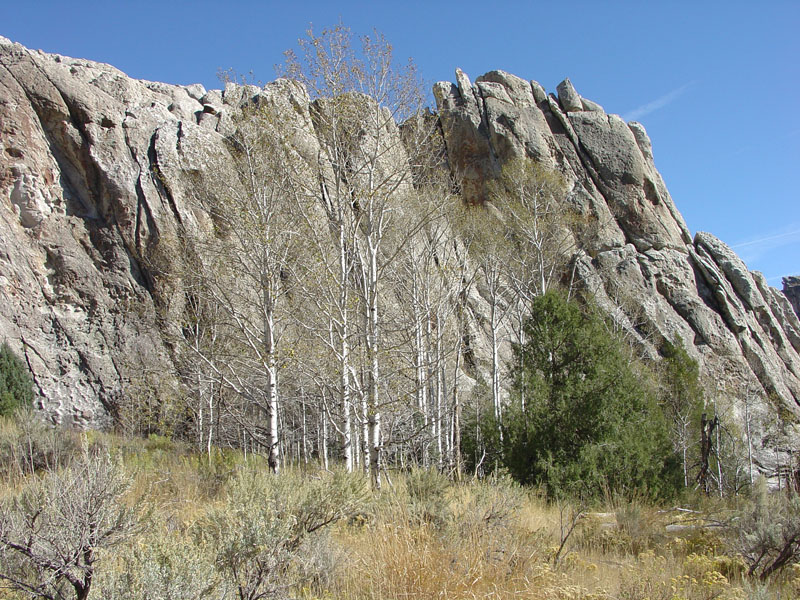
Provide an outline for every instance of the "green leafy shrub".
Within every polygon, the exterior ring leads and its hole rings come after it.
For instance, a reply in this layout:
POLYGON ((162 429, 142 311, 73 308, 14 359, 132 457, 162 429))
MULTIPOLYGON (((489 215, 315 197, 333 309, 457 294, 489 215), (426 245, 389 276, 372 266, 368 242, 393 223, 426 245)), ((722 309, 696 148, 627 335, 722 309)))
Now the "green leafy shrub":
POLYGON ((33 385, 28 368, 13 352, 5 341, 0 348, 0 416, 9 416, 19 407, 30 407, 33 403, 33 385))

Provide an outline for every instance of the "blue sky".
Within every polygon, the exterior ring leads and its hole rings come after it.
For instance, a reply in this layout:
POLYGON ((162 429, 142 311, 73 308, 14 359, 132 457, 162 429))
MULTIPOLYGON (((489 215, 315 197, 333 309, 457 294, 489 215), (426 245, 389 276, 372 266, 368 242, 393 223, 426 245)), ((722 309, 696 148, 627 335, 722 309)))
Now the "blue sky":
POLYGON ((800 272, 800 1, 727 2, 583 2, 471 2, 289 2, 220 0, 100 1, 0 0, 0 34, 31 48, 110 63, 133 77, 184 84, 199 82, 209 88, 218 87, 217 71, 231 68, 264 81, 274 78, 274 66, 312 23, 317 30, 342 21, 358 34, 377 28, 392 42, 399 59, 413 57, 425 81, 454 80, 454 68, 460 67, 473 78, 489 70, 502 69, 539 82, 550 92, 567 75, 582 95, 603 105, 606 110, 643 123, 652 139, 656 163, 691 231, 708 230, 733 247, 753 270, 762 270, 772 285, 780 286, 780 277, 800 272))

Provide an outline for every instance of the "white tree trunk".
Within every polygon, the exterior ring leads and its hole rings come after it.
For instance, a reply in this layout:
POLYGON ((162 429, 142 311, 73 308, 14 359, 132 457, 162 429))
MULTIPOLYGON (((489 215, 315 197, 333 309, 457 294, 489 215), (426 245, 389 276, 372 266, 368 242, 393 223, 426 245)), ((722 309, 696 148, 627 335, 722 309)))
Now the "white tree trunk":
POLYGON ((268 400, 267 405, 268 433, 266 442, 268 449, 268 464, 270 469, 274 474, 278 474, 280 470, 280 462, 278 426, 278 399, 277 376, 275 349, 275 343, 274 318, 269 285, 267 284, 264 291, 265 303, 265 313, 264 349, 266 362, 265 369, 267 377, 267 394, 268 400))
POLYGON ((369 364, 368 383, 368 417, 369 429, 368 433, 369 449, 369 470, 373 487, 379 490, 381 486, 380 461, 381 441, 379 394, 379 384, 380 376, 378 351, 379 345, 378 279, 378 249, 371 239, 367 239, 369 263, 368 267, 367 298, 368 321, 367 338, 367 355, 369 364))

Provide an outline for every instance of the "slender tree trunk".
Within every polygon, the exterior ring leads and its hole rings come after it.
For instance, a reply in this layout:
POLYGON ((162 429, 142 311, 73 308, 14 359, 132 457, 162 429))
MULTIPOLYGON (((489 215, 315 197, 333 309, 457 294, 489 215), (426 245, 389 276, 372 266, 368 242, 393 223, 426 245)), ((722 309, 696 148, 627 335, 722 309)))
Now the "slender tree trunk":
POLYGON ((362 389, 361 398, 361 421, 360 444, 361 449, 360 456, 360 464, 365 476, 369 477, 370 473, 370 467, 369 420, 369 409, 367 396, 362 389))
POLYGON ((195 383, 197 391, 198 409, 198 420, 197 425, 198 443, 199 451, 202 451, 204 447, 204 402, 202 384, 202 376, 199 368, 195 373, 195 383))
POLYGON ((688 488, 689 486, 688 459, 688 445, 686 440, 688 436, 684 426, 684 430, 682 444, 682 456, 683 468, 685 487, 688 488))
POLYGON ((340 341, 340 390, 343 419, 343 430, 342 451, 347 472, 354 472, 352 435, 350 365, 348 305, 349 301, 349 293, 347 248, 344 223, 344 213, 340 209, 339 214, 338 240, 339 262, 339 297, 340 327, 339 333, 340 341))
POLYGON ((208 430, 206 440, 206 447, 207 455, 210 461, 211 456, 214 430, 214 401, 213 403, 215 391, 213 381, 210 386, 208 397, 208 430))
POLYGON ((379 358, 378 354, 379 334, 378 291, 377 287, 378 279, 378 250, 372 240, 367 240, 369 262, 368 269, 369 278, 367 292, 368 325, 367 336, 367 355, 369 364, 368 383, 368 405, 369 429, 368 433, 369 447, 369 469, 373 487, 379 490, 381 486, 380 461, 381 439, 381 425, 379 399, 379 358))
POLYGON ((491 367, 492 389, 492 398, 494 410, 494 415, 500 441, 502 442, 503 438, 502 425, 502 413, 500 397, 499 364, 498 340, 497 336, 498 330, 498 326, 496 310, 496 296, 492 302, 490 313, 491 343, 492 361, 491 367))
POLYGON ((437 464, 440 471, 443 470, 445 449, 443 444, 444 406, 444 378, 440 367, 442 347, 441 346, 441 326, 437 313, 436 323, 434 355, 435 353, 435 360, 431 361, 431 368, 433 369, 432 378, 435 382, 436 426, 436 442, 438 454, 437 459, 437 464))
MULTIPOLYGON (((347 472, 353 472, 354 468, 352 430, 351 403, 350 404, 349 375, 345 371, 344 360, 340 366, 343 372, 341 379, 341 397, 343 416, 343 430, 342 449, 345 466, 347 472)), ((342 348, 343 352, 347 350, 345 342, 342 348)))
POLYGON ((328 430, 326 413, 323 410, 320 414, 320 430, 319 435, 320 439, 319 446, 319 452, 322 465, 325 470, 329 470, 328 445, 328 430))
POLYGON ((277 373, 275 355, 274 321, 271 298, 268 285, 264 291, 266 312, 265 316, 264 347, 266 361, 265 370, 267 377, 267 383, 268 401, 267 405, 268 431, 267 441, 268 453, 268 464, 270 469, 274 474, 278 474, 280 470, 280 461, 279 446, 277 373))
MULTIPOLYGON (((522 378, 522 383, 520 387, 520 404, 522 414, 524 418, 526 407, 526 380, 524 376, 523 361, 522 352, 519 352, 519 358, 518 367, 520 375, 522 378)), ((523 348, 525 343, 524 326, 524 311, 520 305, 518 311, 518 325, 519 329, 518 338, 519 347, 523 348)))
POLYGON ((462 331, 461 326, 461 319, 459 315, 458 324, 458 334, 455 352, 455 361, 453 371, 453 424, 452 441, 454 462, 455 478, 460 481, 463 471, 463 463, 461 449, 461 407, 459 395, 459 374, 461 358, 462 331))
POLYGON ((307 410, 304 393, 301 387, 301 408, 302 412, 301 416, 302 420, 301 427, 301 447, 303 462, 306 466, 308 463, 308 451, 307 428, 307 410))
POLYGON ((412 273, 412 299, 415 339, 414 345, 415 365, 415 382, 416 408, 421 418, 424 433, 422 437, 422 461, 423 467, 427 467, 429 463, 429 441, 427 437, 429 422, 426 375, 424 353, 424 347, 423 318, 420 306, 419 290, 416 273, 412 273))

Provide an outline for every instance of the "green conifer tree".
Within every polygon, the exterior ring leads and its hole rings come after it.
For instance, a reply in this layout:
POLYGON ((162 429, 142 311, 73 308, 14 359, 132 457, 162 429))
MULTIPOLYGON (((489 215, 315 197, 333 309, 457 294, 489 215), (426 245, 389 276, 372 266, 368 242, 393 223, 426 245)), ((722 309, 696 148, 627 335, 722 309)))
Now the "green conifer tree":
POLYGON ((16 356, 5 341, 0 348, 0 416, 6 416, 11 414, 20 406, 31 406, 33 402, 33 386, 29 371, 25 363, 16 356))
POLYGON ((550 291, 534 300, 530 317, 525 326, 525 344, 515 347, 515 388, 525 389, 528 396, 524 411, 517 402, 516 414, 510 415, 505 424, 502 459, 512 476, 522 483, 544 486, 552 497, 570 493, 592 498, 609 491, 631 494, 644 494, 655 498, 672 495, 680 485, 679 463, 670 443, 668 424, 651 388, 646 370, 639 370, 596 311, 568 301, 559 293, 550 291))

